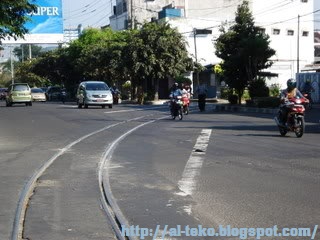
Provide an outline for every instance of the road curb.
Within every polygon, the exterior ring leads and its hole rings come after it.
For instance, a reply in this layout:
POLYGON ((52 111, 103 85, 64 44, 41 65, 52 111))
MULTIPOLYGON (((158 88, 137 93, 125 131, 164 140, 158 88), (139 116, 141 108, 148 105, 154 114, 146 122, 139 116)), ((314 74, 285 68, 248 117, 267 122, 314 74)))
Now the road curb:
POLYGON ((224 104, 214 104, 212 107, 213 111, 220 112, 227 111, 232 112, 236 112, 255 113, 261 113, 272 114, 276 114, 278 110, 278 109, 263 108, 259 108, 240 106, 236 106, 224 104))

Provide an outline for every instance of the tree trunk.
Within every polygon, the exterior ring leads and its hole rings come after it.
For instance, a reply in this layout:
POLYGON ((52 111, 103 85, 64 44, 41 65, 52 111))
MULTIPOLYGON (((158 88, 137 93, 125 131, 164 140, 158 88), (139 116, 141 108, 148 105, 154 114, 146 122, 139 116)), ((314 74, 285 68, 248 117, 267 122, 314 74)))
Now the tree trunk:
POLYGON ((154 83, 155 85, 155 91, 154 100, 157 100, 155 101, 159 100, 159 79, 155 79, 154 83))
POLYGON ((144 91, 142 86, 138 86, 137 97, 138 104, 143 105, 144 103, 144 91))

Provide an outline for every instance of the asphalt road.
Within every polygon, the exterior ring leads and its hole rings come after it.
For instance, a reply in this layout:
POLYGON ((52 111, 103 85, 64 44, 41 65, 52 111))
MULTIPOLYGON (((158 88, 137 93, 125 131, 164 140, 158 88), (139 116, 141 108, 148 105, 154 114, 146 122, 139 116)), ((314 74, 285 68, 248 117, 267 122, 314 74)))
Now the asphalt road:
MULTIPOLYGON (((86 109, 77 109, 73 104, 45 103, 36 103, 31 107, 17 106, 7 109, 2 101, 0 124, 0 181, 0 239, 11 239, 19 199, 26 184, 38 169, 50 159, 54 160, 38 179, 26 210, 23 234, 23 238, 52 240, 61 239, 115 239, 114 232, 101 203, 98 181, 101 162, 105 160, 106 164, 103 169, 104 187, 113 202, 114 211, 129 226, 133 225, 155 230, 158 225, 161 231, 167 225, 173 227, 177 225, 188 226, 218 227, 220 225, 236 227, 295 227, 312 227, 320 222, 320 195, 319 191, 320 175, 318 151, 320 130, 318 109, 311 110, 306 116, 307 123, 305 135, 300 139, 296 138, 293 133, 281 137, 270 114, 217 112, 209 110, 203 114, 195 110, 181 121, 169 119, 167 106, 148 106, 118 105, 111 109, 92 108, 86 109), (107 149, 111 149, 107 157, 105 155, 107 149)), ((195 239, 188 236, 178 239, 195 239)))

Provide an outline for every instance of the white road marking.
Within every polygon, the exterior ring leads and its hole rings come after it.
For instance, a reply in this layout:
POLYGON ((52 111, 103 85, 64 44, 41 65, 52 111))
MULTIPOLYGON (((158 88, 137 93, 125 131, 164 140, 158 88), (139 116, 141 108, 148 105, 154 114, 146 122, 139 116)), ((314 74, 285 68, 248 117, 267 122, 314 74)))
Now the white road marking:
POLYGON ((128 112, 138 111, 149 110, 160 109, 166 107, 167 109, 167 106, 165 106, 161 105, 161 106, 154 107, 140 108, 135 109, 121 110, 113 111, 103 112, 107 114, 113 113, 128 112))
POLYGON ((178 186, 181 192, 175 193, 182 196, 192 195, 193 192, 196 186, 196 178, 200 173, 201 168, 202 168, 204 156, 205 155, 208 144, 212 130, 210 129, 203 129, 201 133, 198 138, 187 163, 184 169, 181 180, 178 182, 178 186))

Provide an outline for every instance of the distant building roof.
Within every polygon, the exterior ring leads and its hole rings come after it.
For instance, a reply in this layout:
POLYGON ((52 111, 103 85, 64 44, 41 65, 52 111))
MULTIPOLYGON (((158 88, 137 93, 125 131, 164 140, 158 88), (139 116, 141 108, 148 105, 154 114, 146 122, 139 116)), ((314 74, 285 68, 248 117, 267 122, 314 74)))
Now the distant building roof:
POLYGON ((303 69, 301 69, 302 72, 311 71, 320 71, 320 64, 318 63, 314 64, 311 64, 305 65, 303 69))

